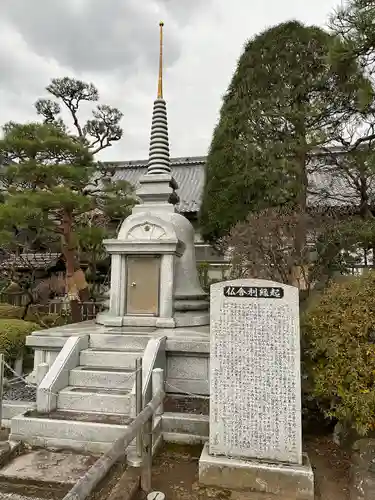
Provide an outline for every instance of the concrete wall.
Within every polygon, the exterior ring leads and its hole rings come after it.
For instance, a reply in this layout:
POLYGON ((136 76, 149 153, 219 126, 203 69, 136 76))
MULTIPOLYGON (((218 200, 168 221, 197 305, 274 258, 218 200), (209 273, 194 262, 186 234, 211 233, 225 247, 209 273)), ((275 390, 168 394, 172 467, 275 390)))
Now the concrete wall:
POLYGON ((166 393, 190 393, 200 395, 209 395, 209 353, 196 353, 167 351, 167 360, 166 393))

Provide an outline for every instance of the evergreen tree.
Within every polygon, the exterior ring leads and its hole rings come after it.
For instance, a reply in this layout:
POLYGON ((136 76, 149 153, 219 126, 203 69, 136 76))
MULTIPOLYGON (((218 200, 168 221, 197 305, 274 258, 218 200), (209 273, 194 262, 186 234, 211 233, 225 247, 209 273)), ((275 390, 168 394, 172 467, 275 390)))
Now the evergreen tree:
MULTIPOLYGON (((316 148, 328 145, 336 135, 342 124, 348 100, 359 76, 354 72, 350 78, 341 78, 329 65, 327 55, 333 36, 315 26, 305 26, 298 22, 292 21, 271 28, 250 40, 246 45, 223 101, 219 122, 215 129, 208 156, 205 186, 201 214, 202 235, 208 241, 216 243, 239 221, 245 220, 249 213, 288 202, 297 205, 299 211, 305 211, 308 191, 308 172, 316 167, 312 153, 316 148)), ((302 241, 295 243, 303 248, 305 235, 302 227, 300 233, 302 241)))
POLYGON ((123 114, 116 108, 106 105, 99 104, 92 112, 93 117, 82 124, 79 115, 81 105, 85 102, 96 102, 100 99, 98 89, 91 83, 87 83, 73 78, 65 77, 53 79, 46 89, 55 99, 42 98, 37 100, 35 107, 38 114, 43 117, 44 123, 49 124, 54 124, 75 135, 84 143, 93 155, 95 155, 105 149, 112 146, 113 143, 121 139, 123 132, 119 124, 123 114), (60 102, 71 117, 72 127, 68 127, 61 117, 62 110, 60 102))
POLYGON ((71 303, 73 320, 77 322, 80 318, 78 299, 85 301, 90 297, 85 281, 78 290, 73 277, 80 267, 78 251, 83 248, 98 248, 98 235, 108 235, 108 228, 97 228, 86 221, 99 217, 120 221, 128 215, 134 202, 133 189, 126 181, 113 182, 114 168, 111 164, 96 161, 95 156, 122 138, 123 133, 120 123, 123 114, 116 108, 99 103, 92 113, 92 118, 82 123, 80 113, 82 103, 96 103, 99 99, 99 93, 95 85, 72 78, 54 78, 45 90, 53 97, 40 99, 35 104, 37 114, 43 118, 43 124, 34 123, 24 124, 8 123, 3 128, 3 137, 0 143, 0 156, 2 167, 0 179, 2 189, 5 194, 4 205, 0 207, 1 244, 15 250, 20 245, 25 250, 25 242, 13 237, 23 229, 27 229, 27 234, 32 236, 26 244, 29 248, 36 244, 49 248, 59 245, 65 257, 67 272, 67 288, 71 303), (62 118, 63 108, 71 119, 70 127, 62 118))
POLYGON ((83 215, 96 210, 102 213, 117 214, 125 217, 134 201, 131 196, 132 188, 126 183, 111 183, 109 178, 94 161, 93 155, 86 143, 80 137, 69 135, 64 128, 55 123, 30 123, 26 124, 8 123, 3 128, 3 136, 0 142, 0 153, 6 160, 7 165, 2 167, 0 174, 0 184, 4 194, 4 201, 0 208, 0 246, 17 249, 18 241, 14 237, 15 233, 27 228, 33 230, 34 238, 50 245, 59 244, 65 258, 68 296, 70 300, 73 321, 80 321, 79 298, 85 300, 74 276, 79 266, 77 248, 83 215))
POLYGON ((375 3, 371 0, 350 0, 340 7, 331 18, 331 28, 335 36, 330 47, 329 59, 336 72, 344 79, 352 78, 360 67, 366 77, 357 83, 355 99, 347 105, 347 122, 337 139, 350 153, 361 151, 361 156, 363 160, 363 152, 368 151, 371 156, 375 139, 375 3))

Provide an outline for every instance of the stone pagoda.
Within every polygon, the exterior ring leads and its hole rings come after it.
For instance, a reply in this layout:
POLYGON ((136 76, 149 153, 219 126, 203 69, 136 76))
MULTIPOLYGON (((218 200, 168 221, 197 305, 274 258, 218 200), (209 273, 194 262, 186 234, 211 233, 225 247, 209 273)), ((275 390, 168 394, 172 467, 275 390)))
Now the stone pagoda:
POLYGON ((160 23, 160 60, 157 98, 154 102, 147 173, 140 179, 140 189, 136 192, 141 202, 134 207, 132 213, 122 224, 117 239, 104 240, 104 244, 111 257, 111 276, 109 310, 97 316, 97 323, 114 327, 129 326, 168 328, 209 325, 208 303, 206 295, 200 286, 196 265, 194 241, 194 230, 190 222, 175 209, 179 199, 177 193, 178 186, 171 172, 166 103, 163 97, 163 23, 160 23))
MULTIPOLYGON (((193 227, 187 219, 176 211, 178 185, 173 177, 170 164, 166 104, 162 92, 163 23, 160 27, 160 63, 158 92, 153 109, 148 170, 141 180, 138 194, 140 202, 121 226, 117 239, 104 241, 112 260, 109 309, 99 315, 96 320, 36 331, 27 337, 27 345, 34 350, 34 369, 27 379, 38 386, 35 404, 27 402, 16 408, 10 407, 6 418, 11 419, 11 439, 32 445, 99 453, 109 449, 136 413, 135 365, 142 360, 142 402, 147 403, 153 394, 152 373, 155 368, 163 370, 166 393, 178 403, 179 394, 199 394, 199 404, 207 402, 209 391, 209 327, 208 300, 199 283, 196 266, 193 227)), ((177 442, 198 442, 208 437, 208 416, 170 412, 154 418, 153 435, 153 451, 157 449, 162 440, 177 442)), ((128 457, 135 451, 132 444, 128 457)))

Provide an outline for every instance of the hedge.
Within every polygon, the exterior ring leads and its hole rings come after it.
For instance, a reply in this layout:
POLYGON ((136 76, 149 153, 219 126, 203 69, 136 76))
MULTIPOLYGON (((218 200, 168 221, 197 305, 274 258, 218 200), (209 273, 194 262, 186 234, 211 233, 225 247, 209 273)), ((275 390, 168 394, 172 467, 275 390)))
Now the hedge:
POLYGON ((24 308, 21 306, 17 306, 5 303, 0 303, 0 318, 15 318, 22 319, 23 311, 24 313, 24 308))
POLYGON ((26 337, 39 328, 38 324, 17 319, 10 318, 8 319, 0 319, 0 353, 5 354, 5 358, 7 362, 11 362, 15 360, 26 353, 27 351, 25 344, 26 337))
POLYGON ((302 318, 302 326, 304 354, 304 362, 313 396, 327 417, 340 421, 345 428, 354 428, 359 434, 364 435, 375 428, 375 271, 370 271, 359 277, 355 277, 342 282, 333 284, 308 308, 302 318))

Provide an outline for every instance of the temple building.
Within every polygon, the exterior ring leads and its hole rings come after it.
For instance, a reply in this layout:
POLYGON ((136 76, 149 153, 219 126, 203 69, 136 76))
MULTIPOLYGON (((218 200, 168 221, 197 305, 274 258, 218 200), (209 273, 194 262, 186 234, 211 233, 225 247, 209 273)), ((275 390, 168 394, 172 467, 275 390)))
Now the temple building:
MULTIPOLYGON (((218 254, 210 245, 203 241, 199 229, 199 212, 201 205, 205 180, 206 156, 191 156, 170 158, 170 166, 172 175, 178 185, 179 200, 176 206, 176 210, 187 218, 192 224, 195 230, 195 250, 198 269, 205 266, 208 271, 208 275, 210 279, 218 280, 225 279, 229 271, 229 264, 222 255, 218 254)), ((336 207, 349 213, 356 213, 361 205, 360 192, 360 182, 357 188, 350 179, 340 175, 337 169, 337 159, 346 154, 342 148, 335 147, 329 150, 318 150, 312 152, 308 168, 309 174, 308 204, 312 207, 336 207)), ((115 162, 116 170, 113 180, 126 180, 138 190, 140 180, 147 171, 148 160, 115 162)), ((368 179, 367 191, 369 195, 369 202, 374 199, 375 191, 375 179, 368 179)))

